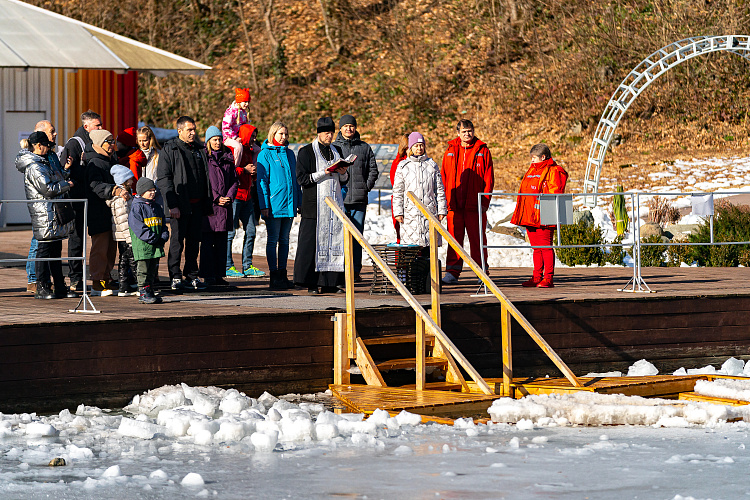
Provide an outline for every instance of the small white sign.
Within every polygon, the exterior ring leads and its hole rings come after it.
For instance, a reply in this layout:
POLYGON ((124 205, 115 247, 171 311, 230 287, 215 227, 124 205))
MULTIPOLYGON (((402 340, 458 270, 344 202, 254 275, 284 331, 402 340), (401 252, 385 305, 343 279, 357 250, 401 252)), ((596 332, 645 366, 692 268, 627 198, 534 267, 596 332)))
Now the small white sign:
POLYGON ((695 195, 691 196, 691 201, 692 211, 693 215, 702 216, 709 216, 714 215, 714 203, 713 194, 708 194, 706 195, 695 195))

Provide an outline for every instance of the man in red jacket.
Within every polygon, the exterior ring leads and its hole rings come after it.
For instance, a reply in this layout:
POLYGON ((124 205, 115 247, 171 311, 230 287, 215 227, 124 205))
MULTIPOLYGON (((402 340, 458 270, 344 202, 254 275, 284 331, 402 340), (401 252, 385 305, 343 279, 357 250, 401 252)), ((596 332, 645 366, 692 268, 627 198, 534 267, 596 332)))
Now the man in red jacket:
MULTIPOLYGON (((478 207, 478 193, 488 193, 493 191, 494 185, 493 163, 490 152, 486 144, 474 136, 474 124, 468 120, 460 120, 457 125, 458 137, 449 141, 447 150, 443 158, 441 171, 448 207, 448 232, 463 246, 464 234, 468 234, 472 259, 481 264, 480 248, 486 241, 484 233, 487 223, 486 213, 490 202, 490 196, 484 196, 478 207), (479 226, 479 214, 481 210, 482 222, 479 226)), ((450 246, 447 253, 446 273, 442 280, 446 284, 456 284, 464 263, 450 246)), ((487 261, 487 250, 484 248, 485 266, 487 261)))

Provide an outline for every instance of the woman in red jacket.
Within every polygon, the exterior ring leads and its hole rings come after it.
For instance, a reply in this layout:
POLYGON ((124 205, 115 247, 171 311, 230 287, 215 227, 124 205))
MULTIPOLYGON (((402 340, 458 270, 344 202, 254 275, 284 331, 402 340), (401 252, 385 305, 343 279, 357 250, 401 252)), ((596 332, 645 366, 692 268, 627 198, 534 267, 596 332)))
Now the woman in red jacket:
MULTIPOLYGON (((534 266, 533 277, 521 285, 525 287, 536 287, 549 288, 553 287, 553 280, 555 257, 554 250, 550 248, 538 248, 543 246, 548 247, 552 246, 554 231, 556 226, 540 225, 540 204, 537 196, 518 196, 516 208, 510 223, 525 226, 530 244, 533 248, 533 260, 534 266)), ((530 152, 531 158, 531 165, 522 180, 519 192, 523 194, 554 193, 563 193, 568 176, 567 172, 553 161, 548 145, 542 143, 532 147, 530 152)))

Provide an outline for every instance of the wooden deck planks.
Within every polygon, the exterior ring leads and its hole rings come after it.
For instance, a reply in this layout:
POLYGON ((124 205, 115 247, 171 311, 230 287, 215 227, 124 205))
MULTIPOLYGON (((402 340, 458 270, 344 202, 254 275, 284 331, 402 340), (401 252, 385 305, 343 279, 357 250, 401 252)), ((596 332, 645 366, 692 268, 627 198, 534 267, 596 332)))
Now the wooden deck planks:
POLYGON ((679 394, 679 400, 684 401, 700 402, 723 405, 734 406, 743 406, 750 405, 750 402, 741 400, 707 396, 695 393, 696 392, 685 392, 679 394))
MULTIPOLYGON (((517 396, 559 393, 592 392, 603 394, 618 394, 630 396, 653 397, 674 397, 683 392, 692 391, 696 380, 707 379, 707 375, 689 375, 683 376, 658 375, 654 376, 628 377, 579 377, 583 387, 573 387, 566 378, 514 378, 511 385, 516 389, 517 396)), ((502 383, 502 378, 487 378, 487 383, 499 394, 503 394, 502 383)), ((469 382, 472 392, 476 390, 469 382)))
POLYGON ((346 405, 354 411, 369 414, 379 409, 391 412, 398 412, 404 410, 414 413, 433 416, 468 416, 485 413, 487 409, 498 396, 433 390, 419 391, 411 389, 389 387, 385 388, 363 385, 330 385, 331 392, 346 405))

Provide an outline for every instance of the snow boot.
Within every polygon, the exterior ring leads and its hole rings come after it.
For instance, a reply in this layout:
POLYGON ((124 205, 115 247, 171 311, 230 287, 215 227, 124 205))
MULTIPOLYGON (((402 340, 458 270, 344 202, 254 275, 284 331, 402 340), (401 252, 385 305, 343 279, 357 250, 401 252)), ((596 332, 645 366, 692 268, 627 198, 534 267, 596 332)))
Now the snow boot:
POLYGON ((139 295, 138 302, 144 304, 153 304, 157 303, 157 298, 153 294, 148 286, 144 286, 139 288, 139 295))
POLYGON ((270 271, 270 282, 269 289, 272 291, 283 291, 287 289, 285 282, 281 279, 280 271, 276 270, 277 271, 270 271))
POLYGON ((553 281, 553 277, 551 276, 545 276, 543 280, 539 282, 536 286, 542 288, 553 288, 554 286, 553 281))
POLYGON ((35 294, 35 298, 40 299, 52 299, 56 298, 52 290, 51 283, 37 282, 37 286, 35 294))

